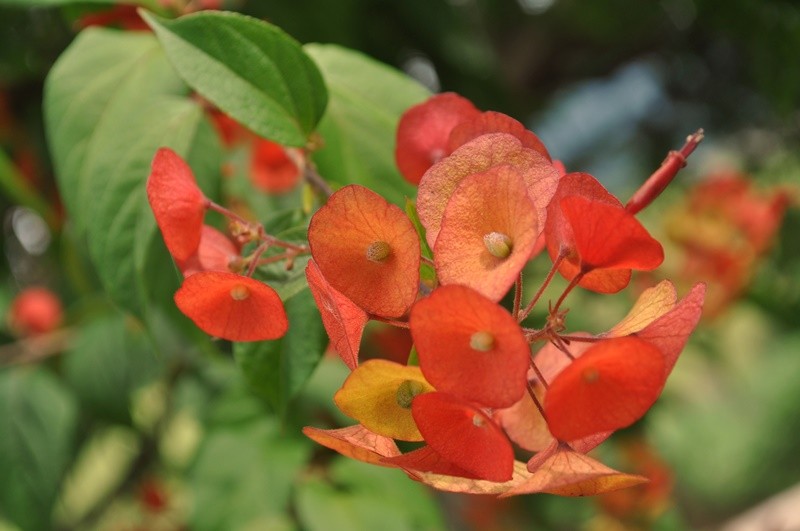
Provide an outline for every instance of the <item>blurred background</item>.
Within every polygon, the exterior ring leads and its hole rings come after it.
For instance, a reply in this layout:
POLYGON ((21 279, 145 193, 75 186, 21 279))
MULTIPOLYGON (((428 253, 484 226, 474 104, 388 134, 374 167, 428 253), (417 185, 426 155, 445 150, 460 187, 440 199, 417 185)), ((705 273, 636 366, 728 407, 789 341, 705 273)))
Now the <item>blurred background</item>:
MULTIPOLYGON (((570 170, 590 172, 624 201, 687 135, 702 127, 706 137, 675 182, 640 218, 665 245, 667 259, 655 275, 638 277, 632 288, 614 298, 575 294, 570 306, 582 308, 571 327, 600 333, 625 314, 638 290, 664 277, 674 280, 682 297, 694 281, 709 281, 708 309, 658 403, 644 419, 599 449, 611 466, 652 477, 648 486, 594 499, 569 499, 542 495, 506 500, 432 493, 399 473, 333 457, 301 437, 301 425, 348 423, 330 402, 347 371, 338 360, 325 360, 283 419, 273 414, 248 388, 229 353, 188 349, 167 330, 150 332, 108 304, 68 226, 55 187, 41 116, 43 81, 50 67, 84 25, 96 22, 139 30, 133 11, 102 3, 0 0, 0 214, 3 258, 0 277, 0 471, 0 530, 27 529, 611 529, 800 529, 797 512, 747 513, 784 494, 800 508, 800 385, 800 213, 797 208, 800 189, 800 6, 789 0, 662 0, 655 2, 552 0, 363 0, 227 1, 197 4, 241 11, 274 23, 302 42, 336 43, 356 49, 409 74, 432 91, 457 91, 483 109, 504 112, 524 122, 570 170), (178 355, 157 356, 149 344, 154 333, 161 344, 175 342, 178 355)), ((408 348, 398 339, 375 327, 364 349, 408 348)), ((546 271, 550 264, 534 262, 531 271, 546 271)))

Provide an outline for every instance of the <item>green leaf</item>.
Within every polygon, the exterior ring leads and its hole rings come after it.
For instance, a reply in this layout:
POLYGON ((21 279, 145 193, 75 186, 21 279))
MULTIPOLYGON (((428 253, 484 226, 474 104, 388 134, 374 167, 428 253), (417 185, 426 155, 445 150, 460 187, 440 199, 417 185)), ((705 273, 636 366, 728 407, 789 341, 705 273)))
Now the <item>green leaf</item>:
POLYGON ((63 359, 65 375, 83 404, 100 416, 113 422, 130 423, 130 401, 134 391, 149 383, 161 373, 162 361, 156 358, 145 331, 133 320, 113 311, 105 316, 92 320, 82 328, 63 359))
POLYGON ((235 426, 212 429, 202 443, 190 474, 194 503, 190 519, 190 527, 199 531, 225 529, 273 529, 267 525, 278 525, 278 529, 290 529, 283 518, 286 512, 294 479, 309 457, 312 445, 298 438, 286 437, 275 419, 262 418, 257 421, 235 426))
POLYGON ((326 107, 327 92, 318 69, 296 41, 275 26, 241 14, 209 11, 170 20, 160 18, 148 13, 142 13, 145 19, 155 32, 176 69, 188 84, 226 113, 261 136, 288 146, 305 146, 309 136, 314 130, 326 107))
POLYGON ((77 419, 77 411, 74 399, 53 376, 41 369, 20 368, 0 371, 0 469, 2 473, 0 484, 0 514, 25 530, 50 529, 52 508, 72 453, 77 419))
POLYGON ((253 391, 268 402, 271 407, 282 414, 285 412, 290 400, 304 385, 315 369, 327 345, 328 340, 310 290, 305 289, 284 302, 290 325, 287 334, 281 339, 270 341, 234 344, 234 355, 253 391))
POLYGON ((423 485, 409 480, 407 476, 399 471, 375 466, 344 458, 337 458, 328 474, 330 481, 311 477, 298 485, 296 502, 299 519, 307 531, 323 531, 331 529, 345 529, 353 531, 369 531, 377 529, 384 531, 408 531, 426 529, 444 529, 444 523, 434 500, 423 485))
MULTIPOLYGON (((91 258, 104 288, 115 302, 127 310, 142 316, 153 292, 147 287, 166 270, 167 259, 163 246, 153 246, 153 239, 159 237, 144 189, 153 155, 160 146, 169 146, 187 157, 202 188, 212 198, 218 174, 220 150, 209 124, 204 120, 202 107, 187 96, 187 88, 172 69, 154 37, 148 34, 90 29, 81 33, 56 63, 46 81, 44 106, 48 137, 53 156, 58 184, 77 236, 85 238, 91 258), (161 260, 153 260, 152 253, 161 255, 161 260)), ((173 274, 171 284, 176 286, 178 277, 173 274)))
POLYGON ((323 178, 340 186, 353 183, 360 184, 373 190, 392 202, 402 207, 407 196, 416 196, 416 188, 402 178, 394 163, 395 133, 400 116, 410 107, 426 99, 430 92, 415 81, 402 73, 357 52, 333 45, 310 44, 305 46, 306 51, 319 65, 330 94, 329 106, 318 130, 324 139, 324 147, 314 154, 314 159, 323 178))

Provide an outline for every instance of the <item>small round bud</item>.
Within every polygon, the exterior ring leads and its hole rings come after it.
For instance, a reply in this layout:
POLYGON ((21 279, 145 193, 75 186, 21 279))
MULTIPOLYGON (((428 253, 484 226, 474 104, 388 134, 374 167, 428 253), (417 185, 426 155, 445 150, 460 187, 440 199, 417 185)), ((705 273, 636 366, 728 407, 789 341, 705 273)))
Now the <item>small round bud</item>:
POLYGON ((414 397, 424 392, 425 390, 424 386, 421 382, 414 380, 404 380, 398 387, 396 393, 396 401, 399 406, 404 409, 410 409, 414 397))
POLYGON ((365 255, 368 260, 378 263, 382 262, 390 256, 391 252, 391 247, 387 242, 381 241, 377 241, 372 243, 367 247, 365 255))
POLYGON ((491 232, 483 236, 484 243, 487 249, 492 256, 499 258, 506 258, 511 254, 512 248, 512 241, 510 237, 505 234, 498 232, 491 232))
POLYGON ((494 346, 494 337, 491 333, 484 331, 480 331, 473 333, 470 339, 470 347, 474 350, 482 352, 489 352, 494 346))
POLYGON ((239 301, 247 299, 250 295, 250 291, 244 284, 238 284, 231 288, 230 293, 232 299, 239 301))
POLYGON ((479 414, 475 413, 472 420, 474 426, 478 427, 482 427, 485 425, 485 421, 483 417, 479 414))

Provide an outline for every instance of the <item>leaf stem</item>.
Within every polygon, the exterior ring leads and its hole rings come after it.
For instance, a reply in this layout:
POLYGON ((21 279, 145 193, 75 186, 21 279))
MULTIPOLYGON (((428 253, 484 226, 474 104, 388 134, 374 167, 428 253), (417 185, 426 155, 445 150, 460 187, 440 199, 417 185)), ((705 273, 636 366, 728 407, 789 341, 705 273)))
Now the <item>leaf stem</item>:
POLYGON ((517 321, 522 322, 530 313, 540 298, 546 288, 552 280, 561 263, 566 256, 566 253, 560 253, 554 262, 548 274, 532 299, 521 313, 517 313, 517 321))

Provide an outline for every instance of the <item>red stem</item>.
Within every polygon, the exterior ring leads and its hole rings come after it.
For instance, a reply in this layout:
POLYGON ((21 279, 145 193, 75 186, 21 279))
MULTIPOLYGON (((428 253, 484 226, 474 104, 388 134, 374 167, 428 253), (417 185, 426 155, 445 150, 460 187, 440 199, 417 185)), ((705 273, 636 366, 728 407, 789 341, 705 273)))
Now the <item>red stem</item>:
POLYGON ((704 129, 699 129, 694 133, 688 136, 684 145, 680 151, 670 151, 666 158, 661 165, 634 194, 625 206, 626 210, 634 215, 642 210, 658 197, 674 178, 680 169, 686 165, 686 160, 704 138, 704 129))
POLYGON ((566 254, 559 254, 559 255, 554 262, 547 276, 532 299, 521 313, 517 314, 517 321, 521 322, 528 316, 548 285, 552 280, 561 262, 565 258, 566 254))

